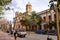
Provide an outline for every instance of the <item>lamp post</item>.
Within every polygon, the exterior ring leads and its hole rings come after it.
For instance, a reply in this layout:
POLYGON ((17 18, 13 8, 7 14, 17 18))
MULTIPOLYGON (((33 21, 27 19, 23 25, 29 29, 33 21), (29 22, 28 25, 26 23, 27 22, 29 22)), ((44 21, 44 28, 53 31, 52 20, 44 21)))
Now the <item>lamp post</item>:
POLYGON ((58 9, 57 4, 57 0, 52 0, 48 3, 50 3, 51 7, 53 7, 54 12, 55 10, 56 16, 56 22, 57 34, 57 40, 60 40, 59 35, 59 25, 58 14, 58 9))

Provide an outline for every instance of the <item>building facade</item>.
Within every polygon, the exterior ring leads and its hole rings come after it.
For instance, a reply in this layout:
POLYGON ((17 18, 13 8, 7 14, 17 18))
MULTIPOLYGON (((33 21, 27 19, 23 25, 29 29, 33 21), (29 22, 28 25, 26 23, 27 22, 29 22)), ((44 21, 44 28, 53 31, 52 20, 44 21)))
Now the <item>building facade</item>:
POLYGON ((0 29, 4 31, 5 31, 10 28, 10 25, 8 20, 3 18, 1 19, 0 20, 0 29))
POLYGON ((14 24, 14 29, 20 29, 24 28, 27 29, 21 25, 20 21, 22 18, 24 14, 25 13, 29 14, 30 16, 31 14, 32 10, 32 6, 29 1, 27 5, 26 3, 26 11, 27 12, 22 13, 18 11, 15 13, 14 24))
MULTIPOLYGON (((44 24, 48 24, 50 22, 55 22, 56 20, 56 16, 54 11, 52 10, 46 9, 48 10, 46 10, 39 12, 38 11, 38 15, 40 15, 41 16, 43 20, 41 26, 42 29, 47 29, 48 27, 44 24)), ((53 28, 53 27, 52 26, 52 28, 53 28)))
POLYGON ((22 24, 21 26, 20 20, 22 19, 23 14, 21 12, 17 11, 15 15, 14 22, 14 29, 15 29, 21 28, 22 24))
MULTIPOLYGON (((43 20, 42 21, 41 25, 36 27, 32 27, 32 29, 36 30, 37 29, 43 29, 44 30, 48 28, 43 25, 52 21, 55 21, 56 15, 55 17, 55 12, 52 10, 46 9, 46 10, 36 13, 41 16, 43 20)), ((22 13, 18 11, 15 13, 14 24, 14 29, 23 29, 24 27, 25 30, 30 28, 28 27, 27 29, 26 27, 21 25, 20 21, 22 18, 24 14, 25 13, 29 14, 30 16, 31 14, 32 10, 32 6, 29 1, 28 4, 26 6, 26 11, 27 12, 22 13)))

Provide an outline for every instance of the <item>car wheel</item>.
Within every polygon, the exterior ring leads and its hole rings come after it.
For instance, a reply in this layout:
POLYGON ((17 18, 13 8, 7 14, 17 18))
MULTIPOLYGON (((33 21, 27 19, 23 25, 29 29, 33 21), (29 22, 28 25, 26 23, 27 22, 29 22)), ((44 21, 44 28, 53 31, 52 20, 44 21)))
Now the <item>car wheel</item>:
POLYGON ((25 37, 25 36, 26 35, 22 36, 25 37))
POLYGON ((21 35, 17 34, 18 37, 21 37, 19 36, 21 35))

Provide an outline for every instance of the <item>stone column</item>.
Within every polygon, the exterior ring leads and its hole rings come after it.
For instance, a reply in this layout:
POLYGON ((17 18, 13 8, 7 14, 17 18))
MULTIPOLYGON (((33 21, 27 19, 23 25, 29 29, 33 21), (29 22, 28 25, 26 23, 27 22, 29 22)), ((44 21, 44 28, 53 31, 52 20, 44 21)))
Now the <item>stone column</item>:
POLYGON ((51 12, 52 21, 54 21, 54 11, 52 9, 51 12))
POLYGON ((47 9, 46 12, 46 23, 50 22, 49 21, 48 13, 49 13, 47 9))
POLYGON ((23 26, 23 30, 26 30, 26 26, 23 26))
POLYGON ((41 29, 44 30, 44 27, 42 23, 41 25, 41 29))
POLYGON ((37 30, 39 30, 39 26, 37 24, 37 30))
MULTIPOLYGON (((52 21, 54 21, 54 10, 51 10, 52 21)), ((52 29, 53 30, 56 28, 53 26, 52 29)))
POLYGON ((18 25, 21 27, 18 29, 22 29, 22 25, 18 25))

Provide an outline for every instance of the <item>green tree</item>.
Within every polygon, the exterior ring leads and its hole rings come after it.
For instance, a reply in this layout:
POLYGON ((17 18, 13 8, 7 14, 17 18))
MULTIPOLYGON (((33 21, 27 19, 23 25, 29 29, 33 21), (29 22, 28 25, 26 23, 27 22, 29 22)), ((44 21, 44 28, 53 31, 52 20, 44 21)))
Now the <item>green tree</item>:
POLYGON ((23 16, 22 20, 20 20, 21 24, 24 26, 31 26, 29 25, 31 20, 31 15, 28 15, 26 12, 23 16))
POLYGON ((49 21, 49 27, 51 30, 53 26, 56 30, 56 22, 55 21, 51 21, 50 23, 49 21))
POLYGON ((1 10, 5 9, 3 7, 9 4, 12 0, 0 0, 0 18, 2 18, 2 15, 5 13, 1 10))
POLYGON ((20 20, 21 24, 27 26, 32 27, 33 26, 37 26, 38 25, 39 27, 42 21, 42 19, 40 15, 36 15, 38 14, 34 11, 30 13, 32 14, 30 15, 26 13, 24 14, 22 20, 20 20))
POLYGON ((33 10, 31 18, 32 20, 32 24, 35 25, 39 25, 39 27, 42 21, 42 19, 40 15, 36 15, 38 14, 34 11, 33 10))
POLYGON ((0 0, 0 6, 3 6, 8 4, 13 0, 0 0))

